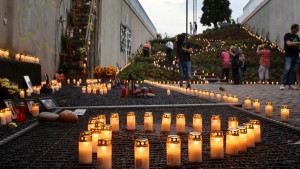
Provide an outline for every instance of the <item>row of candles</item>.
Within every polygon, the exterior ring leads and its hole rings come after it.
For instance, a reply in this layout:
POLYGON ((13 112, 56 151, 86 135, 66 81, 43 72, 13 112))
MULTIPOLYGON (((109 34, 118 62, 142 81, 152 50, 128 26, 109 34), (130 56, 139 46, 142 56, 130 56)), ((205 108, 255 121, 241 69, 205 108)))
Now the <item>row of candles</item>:
MULTIPOLYGON (((112 158, 112 146, 111 142, 112 136, 112 132, 119 132, 119 117, 118 113, 112 113, 110 116, 110 124, 106 124, 106 116, 102 115, 90 118, 88 124, 88 131, 84 131, 80 133, 79 144, 79 164, 92 164, 92 153, 97 153, 97 162, 99 158, 102 162, 96 165, 101 168, 111 168, 112 158)), ((226 135, 226 154, 231 155, 236 155, 240 152, 246 152, 248 148, 254 148, 256 143, 261 142, 261 128, 259 120, 253 120, 240 126, 237 117, 230 117, 228 120, 228 129, 226 135)), ((202 114, 193 114, 193 132, 190 132, 188 138, 188 154, 189 162, 202 162, 202 114)), ((214 159, 220 159, 224 158, 224 135, 221 129, 221 119, 220 115, 213 115, 211 119, 210 146, 211 153, 210 156, 214 159)), ((181 162, 181 141, 179 135, 169 135, 167 138, 167 166, 180 166, 181 162)), ((147 138, 142 138, 140 139, 136 139, 134 144, 135 152, 135 168, 149 168, 149 142, 147 138)), ((176 114, 176 133, 185 133, 185 114, 176 114)), ((170 132, 171 124, 171 113, 164 113, 162 117, 161 130, 163 132, 170 132)), ((153 117, 152 112, 145 112, 144 117, 144 131, 153 131, 153 117)), ((127 130, 135 130, 135 113, 130 111, 127 115, 127 130)))
POLYGON ((110 83, 108 84, 96 84, 84 86, 82 88, 82 93, 84 94, 86 93, 91 94, 89 93, 97 94, 98 89, 99 91, 99 92, 101 95, 109 93, 108 92, 108 90, 111 90, 111 85, 110 83))
POLYGON ((12 120, 12 112, 10 108, 4 108, 6 109, 1 109, 0 112, 1 125, 6 125, 6 124, 11 122, 12 120))
MULTIPOLYGON (((201 98, 216 100, 217 102, 221 102, 222 100, 226 103, 231 103, 236 104, 240 101, 237 95, 223 94, 223 95, 219 92, 216 93, 212 91, 202 90, 191 89, 187 89, 182 87, 165 84, 158 83, 145 80, 144 82, 152 85, 166 89, 168 96, 170 92, 170 89, 183 94, 194 96, 198 96, 201 98)), ((256 113, 260 113, 261 111, 261 105, 259 100, 257 99, 252 100, 249 96, 244 99, 244 106, 246 110, 250 110, 254 109, 255 114, 256 113)), ((282 105, 280 110, 281 116, 281 121, 286 122, 290 121, 289 120, 290 114, 290 109, 288 105, 282 105)), ((265 113, 267 117, 272 117, 273 111, 273 106, 272 102, 266 102, 265 105, 265 113)))
POLYGON ((40 59, 38 57, 29 55, 21 54, 17 53, 15 56, 15 60, 20 61, 32 63, 39 63, 40 61, 40 59))
MULTIPOLYGON (((86 79, 86 83, 89 84, 93 84, 102 82, 101 81, 101 79, 86 79)), ((82 81, 80 78, 77 82, 76 79, 72 79, 74 80, 73 81, 72 80, 73 84, 81 85, 79 84, 83 82, 82 81)), ((71 84, 71 80, 69 79, 67 79, 67 83, 70 84, 71 84)))
POLYGON ((0 50, 0 58, 8 58, 9 56, 9 50, 1 49, 0 50))

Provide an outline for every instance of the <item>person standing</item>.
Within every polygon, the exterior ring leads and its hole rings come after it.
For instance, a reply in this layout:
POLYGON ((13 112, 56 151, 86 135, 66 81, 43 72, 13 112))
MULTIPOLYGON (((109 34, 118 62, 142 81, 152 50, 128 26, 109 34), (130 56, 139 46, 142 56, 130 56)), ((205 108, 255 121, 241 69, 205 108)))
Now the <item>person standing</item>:
POLYGON ((166 43, 167 50, 166 48, 167 58, 168 62, 172 63, 173 59, 172 56, 173 46, 173 42, 169 41, 166 43))
POLYGON ((198 23, 194 22, 194 30, 193 34, 196 35, 197 33, 197 24, 198 23))
POLYGON ((231 49, 230 53, 231 57, 232 73, 233 81, 235 85, 239 85, 240 83, 240 68, 239 53, 236 46, 233 46, 231 49))
POLYGON ((230 61, 230 55, 228 50, 227 49, 223 49, 221 53, 222 63, 222 68, 221 79, 229 79, 229 76, 230 64, 231 66, 230 61))
POLYGON ((191 22, 189 22, 190 30, 190 35, 194 34, 193 33, 193 26, 191 22))
POLYGON ((284 38, 284 42, 285 58, 284 69, 283 73, 281 77, 281 84, 280 89, 283 90, 285 89, 285 85, 289 85, 289 89, 296 89, 298 88, 292 84, 295 82, 296 74, 296 66, 299 58, 300 48, 299 50, 300 44, 300 39, 298 35, 297 34, 299 31, 299 25, 297 24, 293 24, 291 27, 291 33, 289 33, 285 34, 284 38))
POLYGON ((240 61, 239 65, 240 63, 239 74, 239 78, 241 84, 243 81, 243 73, 245 70, 245 56, 242 50, 242 49, 239 48, 239 63, 240 61))
POLYGON ((271 51, 269 49, 267 44, 263 45, 259 45, 257 49, 257 52, 260 58, 260 62, 259 63, 260 65, 258 71, 259 75, 259 79, 260 79, 258 83, 266 82, 267 83, 269 78, 269 74, 270 60, 270 55, 271 51))
POLYGON ((187 88, 191 88, 191 77, 192 79, 191 70, 191 66, 192 68, 190 56, 193 53, 191 44, 187 43, 186 40, 185 35, 182 34, 178 36, 177 41, 177 50, 179 61, 178 63, 179 69, 180 85, 182 88, 183 84, 183 80, 186 79, 187 84, 187 88))

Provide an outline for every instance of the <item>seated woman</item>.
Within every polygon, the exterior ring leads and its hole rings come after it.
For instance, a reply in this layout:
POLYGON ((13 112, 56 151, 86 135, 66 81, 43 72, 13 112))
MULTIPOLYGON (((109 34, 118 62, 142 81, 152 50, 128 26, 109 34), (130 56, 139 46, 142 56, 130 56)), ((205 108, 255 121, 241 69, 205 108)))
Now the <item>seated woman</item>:
POLYGON ((59 72, 55 74, 55 78, 57 81, 58 82, 64 82, 65 81, 65 77, 62 71, 60 69, 59 72))

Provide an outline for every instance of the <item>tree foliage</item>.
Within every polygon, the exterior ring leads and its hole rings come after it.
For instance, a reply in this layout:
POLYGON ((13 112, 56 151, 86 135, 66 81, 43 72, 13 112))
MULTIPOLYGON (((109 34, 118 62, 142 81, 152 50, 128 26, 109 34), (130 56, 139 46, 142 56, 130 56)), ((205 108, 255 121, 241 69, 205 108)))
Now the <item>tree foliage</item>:
POLYGON ((221 22, 225 21, 230 22, 232 12, 233 11, 229 8, 230 4, 229 0, 204 0, 202 9, 203 13, 200 21, 203 25, 207 26, 211 26, 212 24, 216 27, 218 27, 218 23, 221 22))

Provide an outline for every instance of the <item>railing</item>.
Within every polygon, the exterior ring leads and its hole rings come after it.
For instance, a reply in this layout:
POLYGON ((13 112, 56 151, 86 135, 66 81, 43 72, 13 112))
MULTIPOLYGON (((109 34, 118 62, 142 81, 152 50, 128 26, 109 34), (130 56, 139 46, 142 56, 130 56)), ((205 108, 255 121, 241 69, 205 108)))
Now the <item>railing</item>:
POLYGON ((239 23, 243 22, 249 15, 251 15, 260 4, 266 0, 250 0, 247 4, 243 9, 243 13, 242 16, 239 17, 238 20, 239 23))

